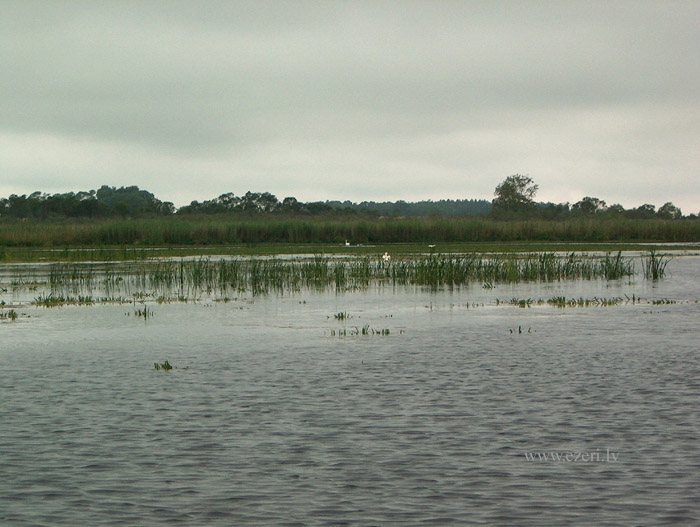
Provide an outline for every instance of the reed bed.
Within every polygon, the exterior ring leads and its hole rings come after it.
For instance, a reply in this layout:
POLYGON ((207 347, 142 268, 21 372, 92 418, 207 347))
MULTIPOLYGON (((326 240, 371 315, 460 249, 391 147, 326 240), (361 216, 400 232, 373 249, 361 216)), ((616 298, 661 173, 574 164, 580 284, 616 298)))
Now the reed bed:
POLYGON ((634 275, 634 259, 617 254, 593 257, 583 254, 570 253, 565 255, 543 252, 522 254, 440 254, 420 255, 386 261, 380 257, 329 258, 323 255, 316 255, 312 258, 227 258, 161 259, 104 264, 58 263, 50 265, 49 280, 51 295, 56 298, 79 294, 88 295, 98 289, 106 298, 117 299, 138 295, 146 295, 164 299, 192 299, 205 294, 220 298, 247 293, 255 295, 298 291, 303 288, 341 291, 366 288, 372 284, 403 286, 457 287, 474 283, 490 287, 497 283, 601 279, 614 280, 634 275))
POLYGON ((346 240, 364 244, 417 243, 550 241, 591 242, 630 242, 645 241, 668 242, 700 242, 700 221, 693 218, 679 220, 612 218, 574 218, 563 221, 537 219, 501 221, 486 217, 365 218, 354 216, 287 217, 281 216, 217 216, 203 215, 160 218, 53 220, 0 220, 0 247, 63 247, 88 246, 98 248, 106 246, 199 246, 274 243, 342 243, 346 240))

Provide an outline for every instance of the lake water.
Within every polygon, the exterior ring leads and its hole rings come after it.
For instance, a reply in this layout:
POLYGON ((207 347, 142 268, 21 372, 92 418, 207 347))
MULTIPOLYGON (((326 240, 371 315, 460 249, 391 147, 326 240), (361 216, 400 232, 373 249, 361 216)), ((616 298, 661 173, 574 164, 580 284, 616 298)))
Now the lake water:
POLYGON ((115 303, 47 308, 26 304, 42 290, 15 292, 7 281, 17 268, 2 266, 4 314, 12 303, 19 318, 0 320, 0 526, 140 525, 378 526, 449 525, 699 525, 700 517, 700 256, 676 255, 663 280, 581 281, 433 289, 374 285, 365 290, 340 293, 302 290, 288 295, 242 296, 220 303, 206 297, 196 302, 149 303, 149 318, 135 315, 141 304, 115 303), (536 301, 553 297, 626 299, 612 306, 558 307, 536 301), (512 298, 533 299, 529 308, 508 303, 512 298), (167 360, 175 369, 159 372, 153 366, 167 360))

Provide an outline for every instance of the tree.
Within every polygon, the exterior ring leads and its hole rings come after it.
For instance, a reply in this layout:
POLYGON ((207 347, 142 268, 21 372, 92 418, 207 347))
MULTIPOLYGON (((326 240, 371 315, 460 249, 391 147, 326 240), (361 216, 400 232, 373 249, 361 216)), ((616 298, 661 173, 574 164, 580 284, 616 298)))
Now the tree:
POLYGON ((571 208, 568 202, 564 203, 555 204, 550 202, 550 203, 539 204, 537 209, 538 211, 538 216, 544 219, 552 220, 557 219, 561 219, 567 216, 570 212, 571 208))
POLYGON ((152 214, 156 214, 161 213, 168 209, 163 210, 161 201, 156 198, 153 194, 147 191, 138 189, 138 186, 133 186, 116 188, 104 185, 94 193, 97 200, 100 205, 105 207, 110 213, 125 216, 129 215, 152 214))
POLYGON ((626 211, 626 216, 630 218, 637 219, 650 219, 656 217, 655 205, 649 204, 644 204, 636 208, 626 211))
POLYGON ((300 212, 302 208, 302 204, 294 197, 285 197, 281 204, 280 209, 285 212, 296 213, 300 212))
POLYGON ((657 212, 657 216, 666 219, 680 219, 682 216, 682 211, 671 202, 667 202, 659 208, 657 212))
POLYGON ((594 214, 600 212, 604 212, 607 208, 605 201, 599 199, 594 197, 584 197, 582 200, 576 203, 572 207, 572 212, 579 212, 585 214, 594 214))
POLYGON ((625 211, 624 207, 620 204, 615 204, 608 206, 606 210, 605 211, 606 215, 611 216, 616 216, 621 215, 626 212, 625 211))
POLYGON ((278 207, 279 203, 278 199, 272 194, 268 192, 260 193, 248 191, 241 199, 240 205, 240 209, 245 212, 262 212, 266 213, 275 211, 278 207))
POLYGON ((538 185, 528 176, 517 174, 508 177, 496 187, 494 195, 496 196, 492 202, 493 208, 493 212, 499 214, 517 214, 532 211, 535 207, 534 197, 538 189, 538 185))

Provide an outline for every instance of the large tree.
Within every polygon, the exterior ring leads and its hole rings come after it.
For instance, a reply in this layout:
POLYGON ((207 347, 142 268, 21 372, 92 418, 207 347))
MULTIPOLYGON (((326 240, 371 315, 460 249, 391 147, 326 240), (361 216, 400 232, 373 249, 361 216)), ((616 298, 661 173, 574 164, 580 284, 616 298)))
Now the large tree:
POLYGON ((571 209, 574 212, 585 214, 593 214, 603 212, 608 209, 607 208, 606 202, 595 197, 590 197, 586 196, 580 201, 574 204, 571 209))
POLYGON ((538 185, 534 184, 533 178, 524 175, 516 174, 508 177, 496 187, 492 203, 494 213, 499 214, 517 214, 532 211, 535 207, 534 197, 538 189, 538 185))
POLYGON ((671 202, 667 202, 659 208, 657 212, 657 216, 666 219, 678 219, 682 218, 682 214, 681 209, 677 207, 671 202))

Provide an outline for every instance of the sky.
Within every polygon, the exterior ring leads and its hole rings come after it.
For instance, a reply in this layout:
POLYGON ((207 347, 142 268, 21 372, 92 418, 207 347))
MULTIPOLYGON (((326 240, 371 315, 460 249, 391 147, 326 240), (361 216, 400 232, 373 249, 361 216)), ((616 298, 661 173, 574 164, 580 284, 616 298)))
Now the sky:
POLYGON ((686 214, 700 212, 700 3, 696 0, 537 1, 287 0, 136 0, 0 0, 0 197, 37 191, 56 193, 136 185, 177 206, 214 198, 224 193, 271 192, 281 200, 291 195, 302 201, 410 201, 450 199, 493 199, 495 187, 511 174, 524 174, 540 186, 536 201, 573 204, 588 195, 629 209, 648 203, 659 207, 670 200, 686 214))

